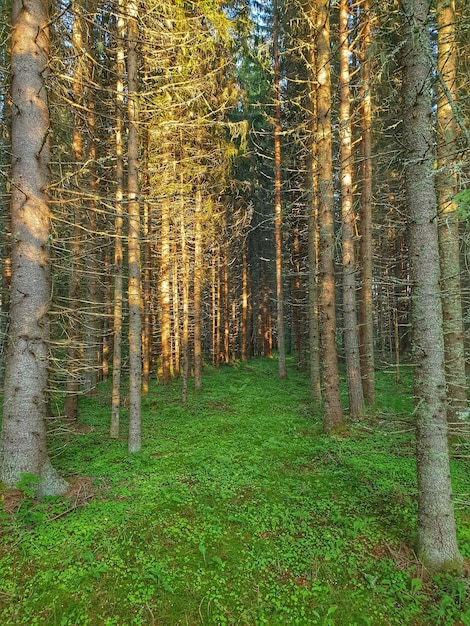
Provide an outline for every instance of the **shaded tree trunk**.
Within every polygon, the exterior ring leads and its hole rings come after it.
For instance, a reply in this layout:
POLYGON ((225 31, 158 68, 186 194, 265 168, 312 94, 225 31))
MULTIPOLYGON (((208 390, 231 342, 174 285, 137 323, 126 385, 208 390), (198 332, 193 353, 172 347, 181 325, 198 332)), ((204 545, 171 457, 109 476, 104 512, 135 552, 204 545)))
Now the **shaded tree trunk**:
POLYGON ((124 165, 123 161, 124 149, 123 127, 124 85, 125 62, 124 57, 124 32, 125 28, 124 7, 124 0, 119 0, 119 8, 117 28, 118 45, 116 63, 117 74, 116 93, 116 111, 115 134, 116 158, 115 226, 114 259, 114 297, 113 320, 113 355, 112 378, 112 396, 110 437, 115 439, 119 437, 122 354, 123 297, 123 243, 122 239, 123 223, 124 175, 124 165))
POLYGON ((456 211, 456 205, 453 199, 458 190, 456 176, 452 168, 456 154, 456 123, 449 98, 456 99, 456 70, 457 54, 455 28, 455 0, 439 0, 437 4, 438 50, 438 68, 440 79, 444 84, 438 83, 437 112, 438 193, 439 215, 439 237, 441 272, 445 357, 449 422, 455 422, 467 408, 467 389, 465 369, 464 334, 460 278, 459 226, 456 211))
POLYGON ((321 339, 324 380, 324 408, 323 425, 326 432, 330 431, 343 421, 339 387, 339 380, 336 335, 334 256, 334 209, 333 186, 331 111, 330 30, 329 19, 330 3, 326 0, 319 0, 314 3, 317 29, 316 34, 316 51, 315 60, 318 85, 316 94, 318 177, 319 211, 319 234, 320 238, 319 257, 319 272, 321 339))
POLYGON ((339 30, 340 42, 340 108, 339 115, 341 150, 341 169, 340 173, 341 185, 342 231, 343 300, 344 336, 344 345, 349 402, 349 412, 351 417, 356 418, 363 412, 364 400, 361 375, 357 326, 356 293, 355 243, 354 239, 355 219, 353 202, 352 128, 350 110, 350 81, 349 60, 350 56, 349 35, 349 0, 340 0, 339 30))
POLYGON ((7 487, 14 487, 24 474, 32 474, 42 480, 35 486, 38 495, 57 495, 65 492, 67 484, 52 467, 47 453, 45 420, 46 416, 49 354, 49 322, 48 315, 51 293, 49 242, 51 231, 50 214, 46 192, 49 182, 49 113, 44 78, 49 62, 48 3, 43 0, 32 0, 26 4, 17 0, 12 1, 11 91, 12 111, 12 163, 11 226, 14 236, 12 243, 11 309, 4 390, 3 421, 1 440, 1 479, 7 487))
POLYGON ((370 0, 362 0, 360 8, 361 31, 359 57, 361 70, 360 107, 361 147, 361 185, 360 208, 360 245, 359 249, 360 259, 359 325, 359 345, 362 381, 364 397, 368 405, 372 405, 374 401, 375 390, 373 304, 372 287, 373 271, 372 234, 372 151, 371 138, 372 116, 370 74, 370 61, 368 53, 371 40, 370 36, 371 6, 370 0))
POLYGON ((275 264, 276 268, 277 330, 278 364, 279 378, 283 379, 287 377, 285 348, 284 317, 283 288, 282 263, 282 214, 281 191, 282 180, 281 163, 281 109, 280 74, 278 40, 279 34, 277 8, 277 1, 273 1, 273 45, 274 67, 274 90, 275 100, 274 107, 275 111, 274 128, 274 214, 275 240, 275 264))
POLYGON ((415 398, 417 471, 418 475, 418 526, 417 553, 424 565, 432 571, 462 568, 462 558, 458 550, 451 492, 447 431, 442 309, 441 304, 437 217, 437 202, 434 184, 434 141, 432 121, 431 80, 433 74, 429 28, 429 0, 402 0, 405 45, 403 51, 403 136, 405 152, 405 175, 411 284, 412 288, 412 318, 415 398))

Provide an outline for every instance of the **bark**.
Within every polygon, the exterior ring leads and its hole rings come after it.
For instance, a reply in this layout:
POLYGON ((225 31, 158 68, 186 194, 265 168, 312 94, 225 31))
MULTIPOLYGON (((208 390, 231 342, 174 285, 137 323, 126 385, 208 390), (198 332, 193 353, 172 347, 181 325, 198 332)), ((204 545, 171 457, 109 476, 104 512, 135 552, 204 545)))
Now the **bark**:
POLYGON ((128 136, 128 205, 129 217, 128 240, 128 257, 129 279, 128 293, 129 309, 129 433, 128 448, 130 453, 140 452, 141 446, 141 388, 142 366, 142 310, 140 240, 141 234, 139 194, 139 176, 138 172, 139 146, 137 95, 138 89, 137 18, 137 5, 132 1, 127 3, 127 25, 128 29, 127 40, 127 66, 129 91, 128 106, 129 131, 128 136))
POLYGON ((168 198, 164 198, 160 203, 161 211, 160 216, 161 220, 160 227, 160 295, 161 323, 161 350, 162 382, 165 385, 169 385, 171 378, 171 325, 170 270, 170 203, 168 198))
POLYGON ((32 474, 41 479, 36 488, 37 495, 57 495, 65 492, 67 484, 53 469, 47 453, 45 420, 46 416, 49 351, 49 322, 48 315, 51 293, 49 242, 51 231, 50 214, 46 192, 49 182, 49 114, 44 79, 49 60, 48 17, 48 3, 43 0, 33 0, 26 4, 18 0, 12 2, 12 40, 11 44, 12 158, 11 226, 13 234, 12 249, 11 306, 4 390, 3 419, 0 456, 2 461, 0 477, 7 487, 14 487, 24 474, 32 474))
MULTIPOLYGON (((84 158, 83 143, 84 126, 83 121, 83 111, 78 109, 74 111, 74 123, 72 141, 72 152, 76 170, 75 179, 77 194, 72 211, 73 235, 71 243, 71 250, 68 309, 68 335, 70 344, 67 353, 67 372, 66 393, 64 401, 64 417, 71 421, 78 421, 79 369, 81 357, 80 332, 81 323, 79 308, 81 292, 80 260, 82 252, 81 229, 81 222, 83 207, 79 200, 83 182, 81 173, 84 158)), ((73 92, 76 104, 83 103, 83 96, 85 72, 83 57, 83 39, 82 8, 75 2, 73 8, 74 19, 72 35, 72 41, 76 63, 74 70, 73 85, 73 92)))
POLYGON ((372 153, 371 138, 372 114, 369 49, 371 40, 370 34, 371 18, 371 5, 370 0, 362 0, 360 11, 361 31, 359 56, 361 69, 360 110, 361 144, 361 176, 360 219, 359 223, 360 231, 360 284, 359 307, 359 344, 362 381, 364 397, 368 405, 372 405, 374 401, 375 390, 373 304, 372 289, 373 267, 372 228, 372 153))
POLYGON ((274 74, 275 113, 274 128, 274 193, 275 255, 276 278, 277 318, 277 337, 279 378, 283 379, 287 377, 285 346, 284 318, 282 262, 282 214, 281 191, 282 178, 281 165, 281 105, 279 53, 278 46, 278 26, 277 1, 273 1, 273 40, 274 74))
POLYGON ((309 89, 310 93, 309 102, 311 144, 307 164, 307 173, 310 179, 307 185, 308 193, 308 315, 310 364, 310 384, 312 400, 319 407, 322 401, 320 356, 321 352, 320 345, 319 310, 318 269, 319 231, 318 226, 318 161, 316 137, 317 127, 315 82, 315 48, 313 30, 309 49, 310 61, 310 80, 309 89))
POLYGON ((355 219, 353 202, 352 128, 350 110, 350 81, 349 60, 350 56, 349 35, 349 0, 340 0, 339 30, 340 38, 340 108, 339 115, 341 150, 341 169, 340 174, 341 184, 342 230, 343 299, 344 339, 344 345, 349 402, 349 412, 351 417, 356 418, 363 412, 364 400, 360 364, 358 332, 357 331, 356 291, 355 242, 355 219))
POLYGON ((194 266, 193 289, 194 325, 194 386, 196 391, 202 390, 202 307, 201 303, 202 291, 202 226, 201 222, 202 202, 202 194, 200 189, 197 189, 195 200, 194 225, 195 234, 194 249, 194 266))
POLYGON ((317 28, 316 45, 317 53, 315 59, 318 85, 316 97, 317 125, 319 218, 320 251, 319 256, 319 276, 322 354, 324 378, 324 408, 323 425, 326 432, 330 431, 343 421, 339 387, 339 379, 336 337, 334 254, 334 211, 332 149, 331 108, 332 104, 331 91, 329 1, 319 0, 315 3, 317 28))
POLYGON ((247 242, 245 237, 242 246, 242 283, 241 306, 241 360, 246 361, 249 355, 248 343, 249 339, 249 329, 248 325, 249 311, 249 293, 248 272, 247 249, 247 242))
POLYGON ((453 199, 458 190, 456 175, 453 166, 457 148, 456 141, 457 127, 449 98, 456 99, 456 70, 457 54, 455 28, 455 0, 439 0, 437 4, 438 50, 438 69, 442 83, 438 82, 437 114, 438 186, 440 259, 442 278, 442 297, 446 375, 448 402, 448 422, 457 422, 467 410, 467 389, 465 367, 464 336, 460 276, 459 225, 456 213, 456 205, 453 199))
POLYGON ((115 130, 116 164, 115 222, 114 265, 114 297, 113 320, 113 355, 112 378, 112 399, 110 437, 115 439, 119 438, 120 409, 122 354, 123 295, 123 248, 122 233, 123 227, 124 169, 123 156, 124 152, 123 141, 124 74, 125 70, 124 51, 124 31, 125 27, 124 8, 124 0, 120 0, 117 27, 118 45, 116 63, 117 74, 116 93, 116 121, 115 130))
POLYGON ((411 282, 412 286, 412 318, 415 398, 417 471, 418 475, 418 525, 417 554, 426 567, 432 571, 462 569, 462 560, 457 544, 451 489, 447 434, 443 331, 440 285, 437 214, 437 204, 434 176, 434 142, 432 121, 431 80, 433 74, 429 25, 429 0, 402 0, 403 33, 405 38, 403 53, 403 137, 405 152, 405 182, 407 198, 407 218, 411 282))

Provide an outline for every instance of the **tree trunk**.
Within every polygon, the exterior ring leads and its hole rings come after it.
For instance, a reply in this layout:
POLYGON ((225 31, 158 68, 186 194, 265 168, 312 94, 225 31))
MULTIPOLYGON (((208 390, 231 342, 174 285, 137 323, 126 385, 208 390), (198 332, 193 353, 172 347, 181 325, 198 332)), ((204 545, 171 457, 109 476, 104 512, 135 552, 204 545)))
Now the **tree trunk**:
POLYGON ((341 146, 341 172, 342 241, 343 287, 344 350, 345 355, 349 402, 349 412, 351 417, 356 418, 363 412, 364 402, 359 353, 359 345, 357 329, 356 294, 355 241, 355 218, 353 204, 352 129, 350 111, 350 81, 349 60, 350 56, 349 35, 349 15, 348 0, 340 0, 339 30, 340 42, 340 101, 339 122, 341 146))
POLYGON ((278 27, 277 1, 273 1, 273 45, 274 67, 274 90, 275 100, 274 107, 275 111, 274 130, 274 190, 275 194, 274 203, 275 249, 277 316, 277 337, 279 378, 283 379, 287 378, 285 346, 283 290, 282 261, 282 215, 281 192, 282 179, 281 164, 281 108, 280 75, 278 41, 278 27))
POLYGON ((316 109, 317 115, 317 139, 320 247, 319 252, 320 320, 324 379, 324 408, 323 425, 326 432, 330 431, 343 421, 340 396, 336 335, 335 287, 334 264, 334 208, 333 185, 331 111, 330 40, 329 11, 330 3, 326 0, 319 0, 315 3, 317 32, 316 33, 317 53, 315 57, 317 82, 318 80, 316 109))
POLYGON ((202 202, 202 194, 199 188, 196 191, 195 201, 194 222, 194 266, 193 289, 194 325, 194 386, 196 391, 202 390, 202 306, 201 301, 202 293, 202 265, 203 261, 202 254, 202 226, 201 222, 202 202))
POLYGON ((131 0, 127 5, 127 48, 128 52, 127 61, 128 83, 129 88, 128 105, 129 130, 128 137, 128 208, 129 214, 128 249, 129 285, 128 289, 129 311, 129 433, 128 448, 130 453, 140 452, 141 446, 141 387, 142 365, 142 305, 141 282, 140 235, 139 175, 138 173, 139 143, 137 98, 138 87, 137 22, 137 5, 131 0))
POLYGON ((116 64, 117 73, 116 94, 116 115, 115 136, 116 156, 115 231, 114 254, 114 298, 113 321, 113 355, 112 378, 112 399, 110 433, 110 437, 115 439, 119 437, 122 352, 123 298, 123 247, 122 234, 123 228, 124 168, 123 157, 124 151, 123 124, 125 56, 124 49, 124 32, 125 28, 124 7, 124 0, 119 0, 119 9, 117 27, 118 46, 116 64))
POLYGON ((170 275, 170 203, 169 198, 163 198, 160 204, 161 211, 160 216, 161 221, 160 226, 160 301, 161 323, 161 351, 162 381, 164 385, 169 385, 171 378, 171 320, 170 275))
POLYGON ((458 190, 456 176, 452 168, 457 150, 456 141, 456 124, 449 98, 456 99, 456 60, 457 54, 455 34, 455 0, 439 0, 437 4, 438 50, 438 64, 439 78, 445 86, 438 82, 437 113, 438 195, 439 213, 439 236, 442 294, 445 358, 448 404, 448 422, 457 422, 467 408, 467 389, 465 367, 464 336, 460 278, 459 227, 456 211, 456 205, 453 199, 458 190))
MULTIPOLYGON (((80 226, 82 217, 83 207, 80 198, 82 187, 82 173, 84 153, 83 148, 83 137, 84 129, 82 109, 78 109, 74 111, 72 145, 72 151, 75 168, 76 199, 72 208, 73 237, 71 243, 71 251, 68 308, 68 333, 70 344, 67 351, 67 372, 66 393, 64 401, 64 415, 66 419, 76 423, 78 418, 79 375, 80 371, 81 349, 80 343, 81 333, 80 307, 81 291, 80 261, 82 250, 81 230, 80 226)), ((72 35, 75 63, 72 89, 77 105, 83 101, 85 71, 83 55, 83 37, 82 8, 75 2, 72 9, 74 17, 72 35)))
POLYGON ((434 184, 434 139, 432 121, 431 80, 433 75, 432 50, 429 33, 429 0, 402 0, 405 43, 403 51, 403 130, 410 266, 410 275, 412 287, 412 317, 415 399, 417 468, 418 476, 418 528, 417 553, 424 565, 432 571, 462 569, 462 560, 457 544, 451 489, 447 434, 443 331, 440 284, 437 215, 437 202, 434 184))
POLYGON ((47 453, 45 420, 46 416, 49 351, 49 324, 48 315, 51 293, 49 242, 51 232, 50 215, 46 192, 49 182, 49 113, 44 78, 49 62, 48 3, 43 0, 32 0, 26 4, 18 0, 12 0, 12 26, 11 59, 12 83, 11 93, 12 109, 12 160, 11 225, 14 236, 12 242, 11 308, 4 391, 3 420, 1 443, 1 479, 7 487, 14 487, 24 474, 32 474, 42 480, 35 487, 38 495, 57 495, 65 492, 67 484, 53 469, 47 453))
POLYGON ((368 57, 368 52, 370 44, 370 17, 371 5, 370 0, 362 0, 360 7, 361 31, 359 57, 361 70, 360 107, 361 149, 361 180, 360 213, 360 246, 359 250, 360 258, 359 325, 359 344, 362 382, 364 397, 368 405, 372 405, 374 401, 375 390, 373 304, 372 273, 373 266, 372 241, 372 165, 371 128, 372 124, 370 84, 370 61, 368 57))

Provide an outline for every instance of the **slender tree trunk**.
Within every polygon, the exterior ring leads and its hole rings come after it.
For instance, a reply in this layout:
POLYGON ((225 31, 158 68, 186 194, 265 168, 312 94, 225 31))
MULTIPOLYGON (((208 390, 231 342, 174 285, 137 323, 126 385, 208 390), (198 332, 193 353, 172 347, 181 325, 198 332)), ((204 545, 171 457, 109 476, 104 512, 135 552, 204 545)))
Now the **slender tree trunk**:
POLYGON ((194 386, 196 391, 202 390, 202 307, 201 303, 202 291, 202 226, 201 222, 202 202, 202 194, 199 188, 196 191, 195 201, 194 224, 195 235, 194 246, 194 269, 193 292, 194 320, 194 386))
POLYGON ((340 106, 339 117, 341 148, 341 173, 342 239, 343 288, 344 344, 349 402, 349 412, 351 417, 356 418, 363 412, 364 400, 361 375, 357 326, 356 299, 355 234, 355 218, 353 204, 352 128, 350 110, 350 81, 349 60, 350 56, 349 35, 349 0, 340 0, 339 14, 340 56, 340 106))
POLYGON ((164 385, 169 385, 171 377, 171 319, 170 276, 170 203, 169 198, 165 198, 160 202, 161 210, 160 217, 161 221, 160 226, 160 300, 161 322, 161 353, 162 375, 162 381, 164 385))
POLYGON ((307 183, 308 195, 308 305, 310 384, 312 399, 315 405, 320 406, 322 401, 320 356, 321 352, 320 343, 319 314, 318 267, 319 234, 318 223, 318 163, 317 144, 315 140, 317 133, 317 121, 315 85, 315 46, 314 31, 312 27, 309 50, 310 74, 309 92, 310 134, 311 138, 310 151, 307 161, 307 175, 309 179, 307 183))
POLYGON ((128 251, 129 281, 128 293, 129 307, 129 435, 128 448, 130 453, 140 452, 141 446, 141 388, 142 366, 142 307, 140 241, 141 233, 140 219, 138 159, 139 152, 138 111, 137 102, 138 80, 137 27, 137 5, 130 0, 127 4, 127 66, 129 91, 128 100, 128 117, 129 121, 128 144, 128 204, 129 210, 128 251))
MULTIPOLYGON (((80 259, 82 254, 81 225, 83 207, 79 199, 82 187, 83 147, 83 135, 84 131, 83 116, 83 111, 79 109, 74 111, 74 121, 72 141, 72 152, 75 165, 76 200, 73 204, 73 234, 71 244, 71 253, 69 287, 68 316, 68 331, 70 344, 67 353, 67 373, 66 392, 64 402, 64 417, 73 422, 78 421, 79 371, 81 352, 80 348, 81 324, 79 306, 80 308, 81 292, 80 259)), ((75 63, 72 89, 76 104, 83 102, 85 68, 83 56, 83 38, 82 9, 78 3, 74 3, 73 9, 74 19, 72 34, 72 42, 74 51, 75 63)))
POLYGON ((223 350, 224 362, 228 363, 230 359, 230 322, 229 299, 229 282, 228 261, 227 257, 228 253, 228 247, 226 243, 224 243, 222 253, 222 295, 223 317, 223 350))
MULTIPOLYGON (((182 295, 182 348, 183 368, 181 400, 184 405, 187 400, 187 395, 189 372, 189 270, 187 248, 185 218, 185 198, 182 194, 181 205, 180 232, 181 241, 182 295)), ((183 189, 183 176, 181 176, 181 194, 183 189)))
POLYGON ((281 163, 281 109, 280 74, 278 40, 279 34, 277 8, 277 1, 273 0, 273 40, 274 74, 275 113, 274 126, 274 190, 275 194, 274 203, 275 249, 277 316, 277 333, 279 378, 283 379, 287 377, 285 346, 284 319, 283 288, 282 263, 282 214, 281 191, 282 180, 281 163))
POLYGON ((318 0, 316 4, 317 44, 316 64, 317 88, 317 138, 320 248, 319 257, 320 272, 319 277, 322 354, 324 378, 324 410, 323 425, 326 432, 330 431, 343 421, 339 387, 339 380, 336 335, 334 256, 334 212, 331 116, 330 35, 329 16, 330 4, 328 0, 318 0))
POLYGON ((246 238, 244 238, 242 246, 242 283, 241 306, 241 360, 246 361, 248 357, 248 342, 249 338, 248 325, 249 301, 248 284, 248 273, 247 250, 247 245, 246 238))
POLYGON ((454 422, 467 410, 467 389, 465 369, 464 334, 461 293, 460 274, 459 226, 456 211, 456 205, 453 199, 458 190, 456 176, 452 168, 457 151, 456 140, 457 129, 449 96, 455 100, 456 96, 456 74, 457 54, 455 30, 455 0, 439 0, 437 4, 438 50, 438 69, 440 77, 446 89, 438 82, 437 115, 438 185, 439 221, 439 235, 443 314, 446 376, 448 396, 448 422, 454 422))
POLYGON ((428 0, 402 0, 402 15, 405 44, 403 51, 403 136, 405 152, 405 176, 408 210, 408 227, 411 283, 412 287, 412 317, 415 397, 417 402, 415 410, 418 484, 418 532, 417 553, 424 565, 433 571, 462 568, 462 558, 458 550, 451 492, 447 431, 442 309, 441 304, 437 218, 437 202, 434 184, 434 138, 432 120, 431 79, 433 74, 429 28, 429 12, 430 4, 428 0))
POLYGON ((115 439, 119 437, 122 358, 123 293, 123 243, 122 238, 123 228, 124 170, 123 156, 124 152, 123 139, 124 76, 125 70, 124 35, 125 26, 124 7, 124 0, 119 0, 119 7, 117 29, 118 45, 116 63, 117 74, 116 93, 116 115, 115 130, 116 164, 115 220, 114 265, 114 298, 113 321, 113 355, 112 378, 112 399, 110 433, 110 437, 115 439))
POLYGON ((368 405, 372 405, 374 401, 375 390, 373 305, 372 287, 373 271, 372 236, 372 151, 371 142, 372 112, 370 86, 370 61, 368 55, 371 39, 370 35, 371 7, 370 0, 362 0, 360 7, 361 31, 359 56, 361 69, 360 110, 361 142, 361 171, 360 224, 360 279, 359 312, 359 345, 362 381, 364 397, 368 405))
POLYGON ((148 198, 150 185, 149 162, 149 130, 147 125, 144 132, 143 165, 143 176, 144 180, 143 197, 143 268, 142 272, 143 276, 142 295, 143 293, 143 316, 142 339, 142 392, 145 396, 149 391, 150 377, 152 365, 152 327, 151 314, 152 288, 151 269, 152 265, 151 242, 152 226, 150 212, 150 203, 148 198))
POLYGON ((49 355, 49 323, 48 314, 51 296, 49 241, 51 232, 50 213, 46 193, 49 183, 49 113, 44 80, 49 60, 48 3, 43 0, 32 0, 26 4, 18 0, 12 1, 11 73, 12 127, 11 131, 12 147, 11 225, 14 236, 12 244, 11 310, 6 365, 0 457, 2 461, 0 478, 7 487, 14 487, 24 474, 33 474, 42 480, 35 487, 38 495, 57 495, 65 492, 67 484, 52 467, 47 452, 45 420, 46 416, 49 355))

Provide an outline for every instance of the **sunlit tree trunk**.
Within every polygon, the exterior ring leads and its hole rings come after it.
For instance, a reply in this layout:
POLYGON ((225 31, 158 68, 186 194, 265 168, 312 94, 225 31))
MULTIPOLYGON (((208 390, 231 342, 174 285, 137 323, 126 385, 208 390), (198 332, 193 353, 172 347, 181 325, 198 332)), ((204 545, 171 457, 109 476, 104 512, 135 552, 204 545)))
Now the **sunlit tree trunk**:
POLYGON ((124 36, 125 25, 124 10, 124 0, 119 0, 119 8, 117 26, 117 50, 116 67, 117 71, 116 94, 116 112, 115 131, 116 165, 115 171, 116 179, 114 232, 114 297, 113 320, 113 355, 112 378, 112 399, 110 433, 111 438, 119 438, 122 356, 123 295, 123 210, 124 188, 124 169, 123 156, 124 152, 123 123, 124 101, 124 77, 125 67, 124 36))
POLYGON ((357 327, 356 298, 355 235, 355 218, 353 204, 353 180, 352 129, 350 109, 350 76, 349 65, 350 61, 349 30, 349 0, 340 0, 339 14, 340 58, 340 99, 339 124, 341 147, 341 168, 340 172, 341 186, 342 232, 343 296, 344 346, 349 402, 349 412, 351 417, 356 418, 362 413, 364 403, 359 354, 359 345, 357 327))
POLYGON ((326 432, 330 431, 343 421, 339 387, 338 359, 337 355, 334 268, 334 214, 331 112, 330 31, 329 18, 330 4, 327 0, 318 0, 314 4, 316 11, 316 76, 318 83, 316 95, 317 127, 318 183, 319 205, 319 233, 320 237, 319 260, 320 311, 324 398, 324 408, 323 425, 326 432))
POLYGON ((245 238, 242 245, 242 283, 241 306, 241 360, 246 361, 249 354, 248 344, 249 338, 249 329, 248 325, 249 317, 249 297, 248 272, 247 249, 247 243, 245 238))
POLYGON ((202 196, 201 191, 198 187, 195 194, 194 229, 194 266, 193 289, 194 327, 194 336, 193 340, 194 346, 194 386, 196 391, 202 390, 202 305, 201 301, 202 295, 202 272, 203 268, 202 249, 202 226, 201 222, 202 202, 202 196))
MULTIPOLYGON (((187 243, 185 217, 185 197, 182 193, 181 202, 180 233, 181 245, 181 270, 182 292, 182 385, 181 400, 184 405, 187 400, 187 395, 189 372, 189 274, 189 262, 187 250, 187 243)), ((183 178, 181 175, 181 191, 183 188, 183 178)))
POLYGON ((432 120, 431 81, 433 73, 429 27, 429 12, 430 4, 428 0, 402 0, 402 28, 405 39, 403 54, 403 131, 410 268, 412 291, 412 312, 414 387, 417 404, 415 411, 418 484, 418 525, 417 554, 426 567, 433 571, 462 568, 462 560, 457 544, 451 489, 447 433, 443 329, 440 283, 437 213, 437 202, 434 181, 434 138, 432 120))
POLYGON ((439 218, 439 235, 443 314, 446 376, 448 395, 448 422, 453 422, 467 409, 467 389, 465 369, 464 334, 460 278, 459 226, 456 214, 456 205, 453 199, 458 190, 456 176, 453 166, 456 156, 456 123, 449 98, 456 99, 456 66, 457 54, 455 28, 455 0, 438 0, 437 7, 438 46, 438 68, 440 80, 438 84, 437 113, 438 187, 439 218))
POLYGON ((164 385, 169 384, 171 377, 171 323, 170 270, 170 203, 169 198, 163 198, 160 204, 160 298, 161 336, 161 355, 162 381, 164 385))
POLYGON ((140 242, 141 235, 139 193, 139 143, 137 98, 138 86, 137 20, 137 5, 131 0, 127 5, 127 67, 129 92, 128 99, 128 118, 129 122, 128 143, 128 207, 129 217, 128 240, 128 251, 129 283, 128 290, 129 312, 129 433, 128 448, 130 453, 140 452, 141 446, 141 387, 142 365, 142 308, 140 242))
POLYGON ((151 313, 152 291, 152 264, 151 245, 152 227, 150 202, 148 197, 150 186, 149 161, 149 131, 147 125, 144 131, 143 164, 143 223, 142 227, 143 243, 143 260, 142 279, 143 309, 142 344, 142 393, 146 395, 149 391, 150 376, 153 359, 152 344, 152 328, 151 313))
POLYGON ((361 35, 359 39, 360 43, 359 57, 360 63, 360 106, 359 110, 361 134, 361 185, 360 208, 360 245, 359 249, 360 259, 359 324, 359 345, 362 381, 364 397, 368 405, 373 405, 375 392, 373 302, 372 279, 373 275, 372 230, 372 153, 371 138, 372 118, 369 51, 371 42, 370 30, 371 22, 371 5, 370 0, 362 0, 360 7, 361 35))
POLYGON ((278 40, 279 36, 277 0, 273 0, 273 46, 274 68, 274 91, 275 99, 274 108, 275 112, 274 127, 274 210, 275 244, 276 286, 277 310, 277 337, 279 378, 283 379, 287 377, 285 347, 284 324, 283 286, 282 265, 282 214, 281 191, 282 178, 281 165, 281 109, 280 74, 278 40))
POLYGON ((12 151, 11 193, 12 263, 10 324, 7 351, 1 441, 1 481, 8 487, 14 487, 24 474, 33 474, 42 480, 35 487, 38 495, 57 495, 65 492, 67 484, 52 467, 47 453, 45 420, 46 416, 49 355, 49 307, 52 294, 51 287, 49 244, 51 234, 50 211, 46 194, 49 183, 49 112, 44 81, 49 62, 48 3, 43 0, 32 0, 27 3, 17 0, 12 1, 11 71, 12 77, 11 95, 12 109, 11 147, 12 151))

